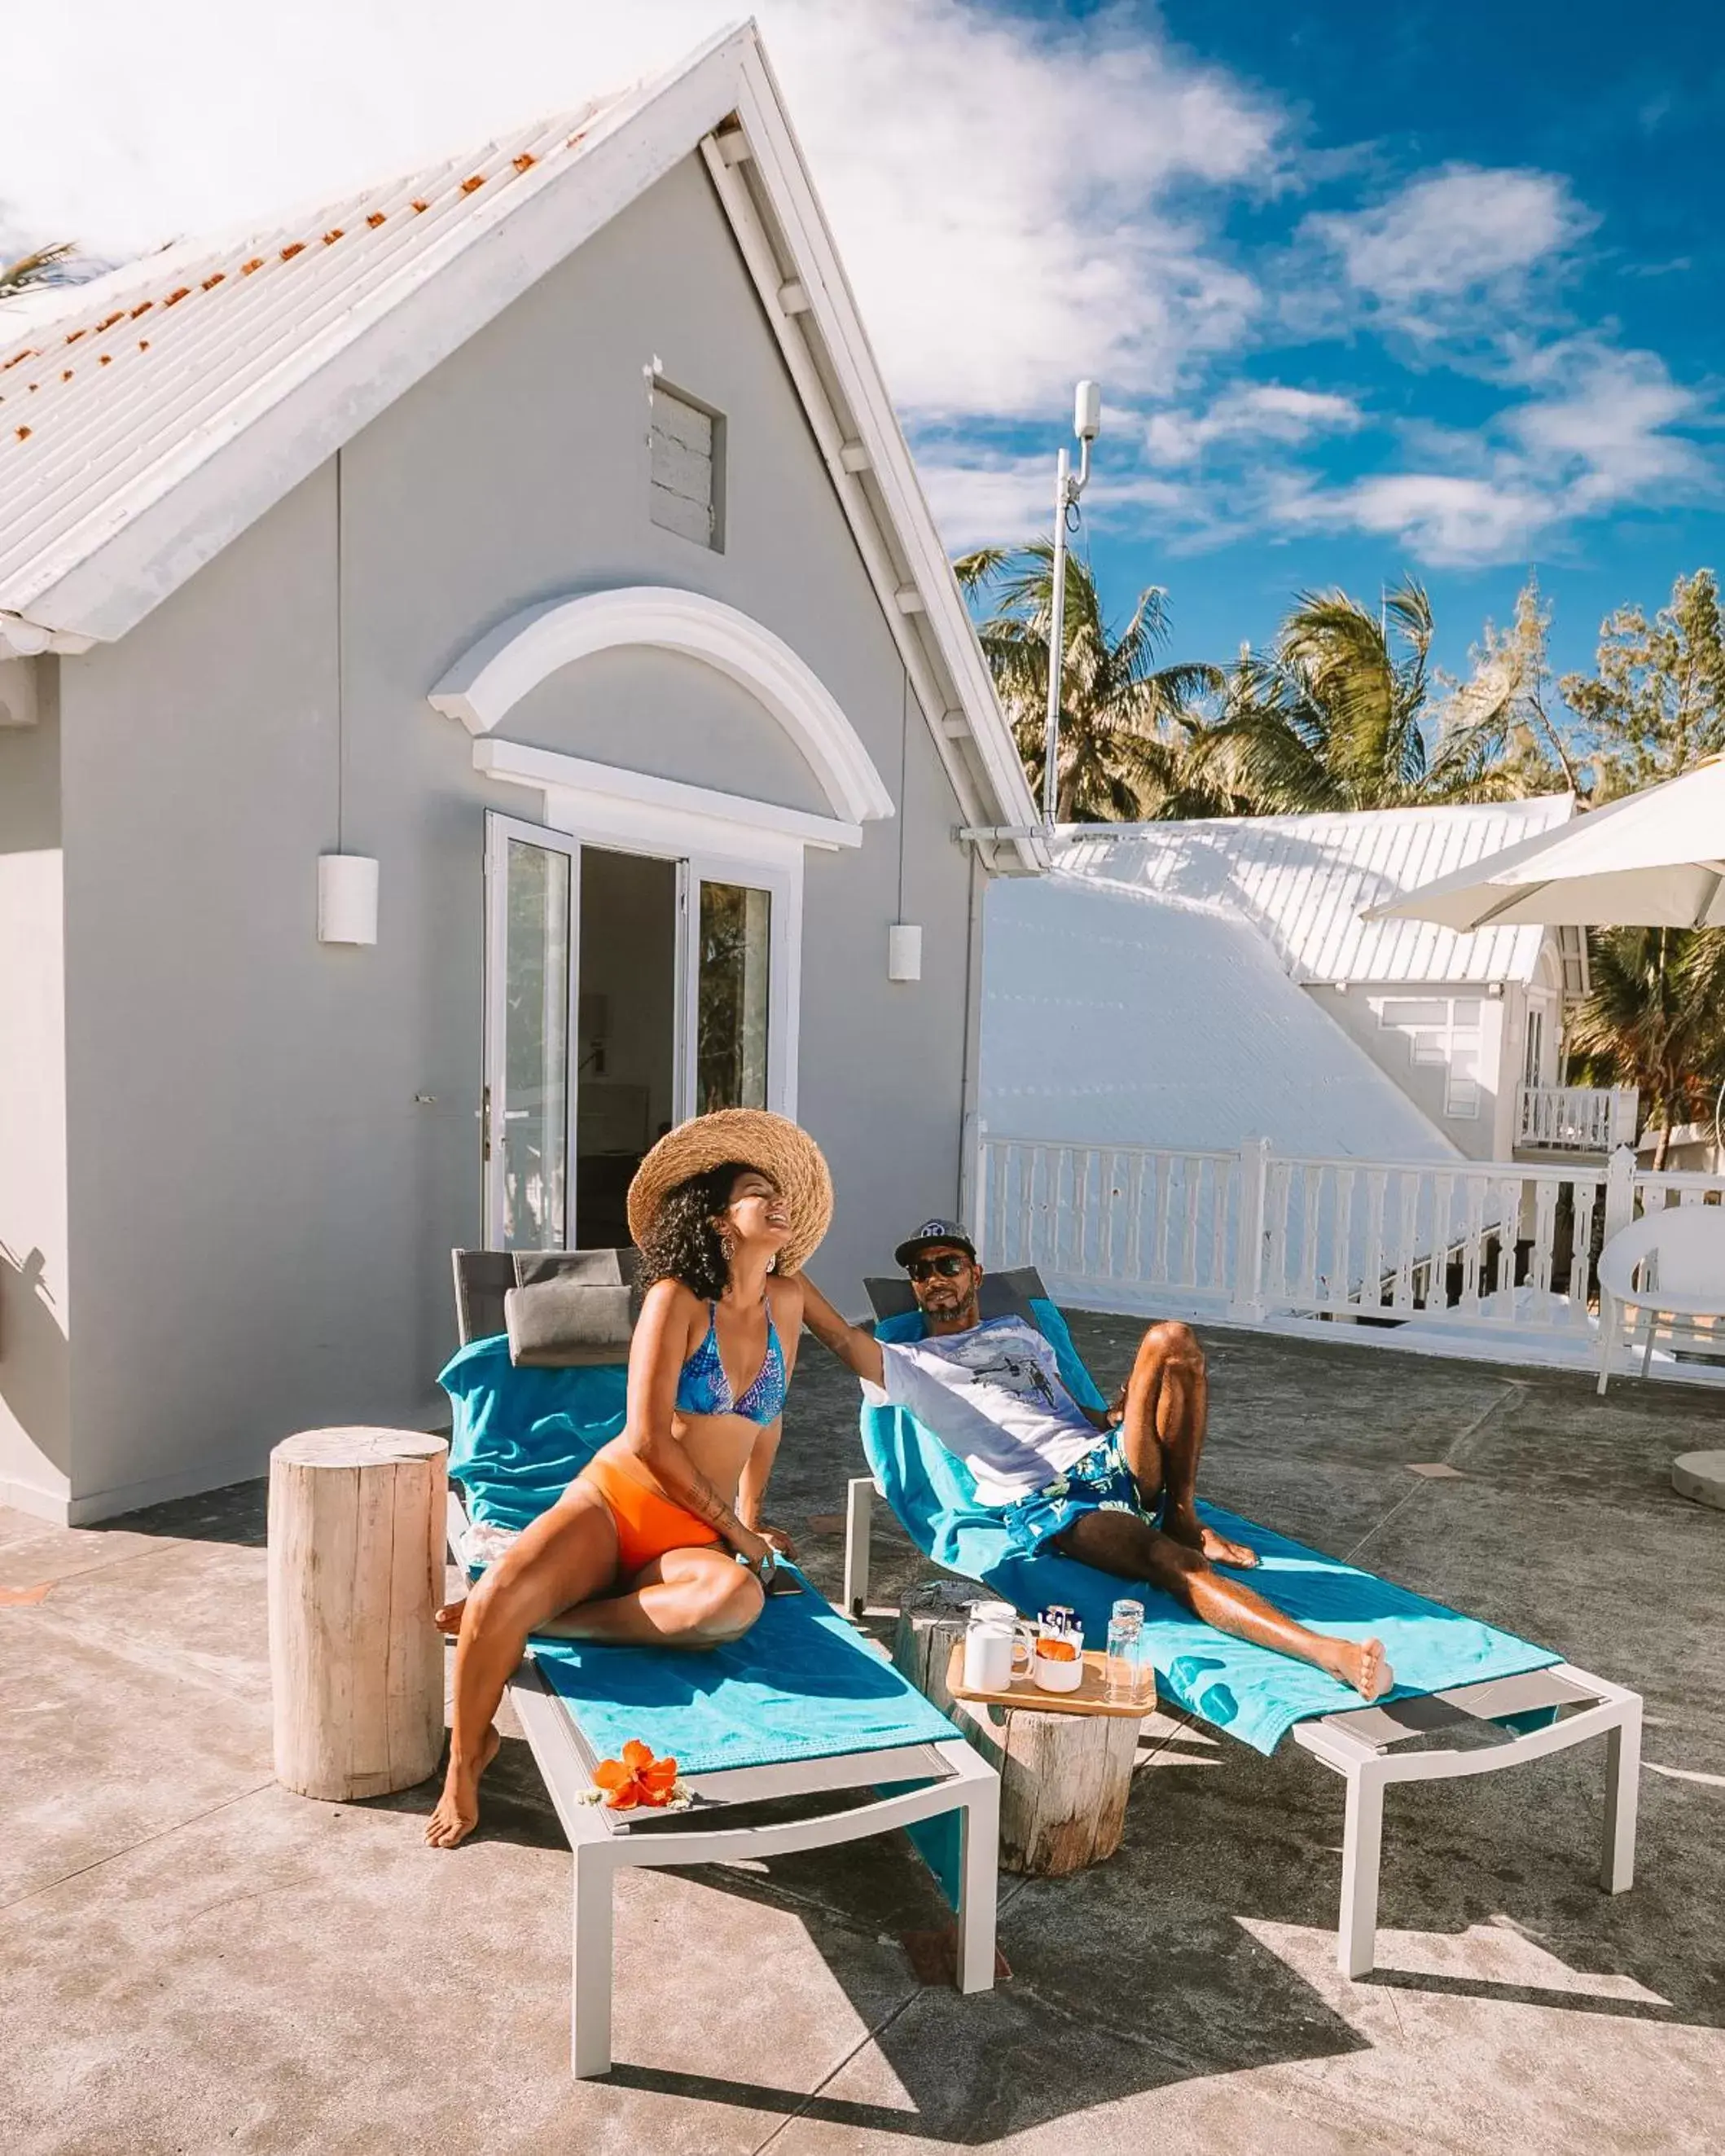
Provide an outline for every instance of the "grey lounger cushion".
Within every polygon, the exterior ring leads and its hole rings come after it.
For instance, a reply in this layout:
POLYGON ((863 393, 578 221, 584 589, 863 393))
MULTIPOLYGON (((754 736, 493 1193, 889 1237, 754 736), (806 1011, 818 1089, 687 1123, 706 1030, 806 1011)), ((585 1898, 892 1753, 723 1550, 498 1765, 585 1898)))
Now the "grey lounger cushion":
POLYGON ((633 1322, 631 1289, 627 1284, 564 1276, 509 1290, 504 1296, 505 1323, 512 1363, 523 1367, 572 1367, 626 1361, 633 1322))

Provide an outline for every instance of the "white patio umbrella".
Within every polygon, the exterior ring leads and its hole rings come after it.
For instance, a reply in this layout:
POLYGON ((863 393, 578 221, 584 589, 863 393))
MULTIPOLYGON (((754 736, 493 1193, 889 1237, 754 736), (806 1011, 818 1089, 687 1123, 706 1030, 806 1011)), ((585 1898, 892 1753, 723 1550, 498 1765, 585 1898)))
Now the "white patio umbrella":
POLYGON ((1399 918, 1430 921, 1460 931, 1519 924, 1683 927, 1725 925, 1725 757, 1719 756, 1681 775, 1500 851, 1362 915, 1366 921, 1399 918))

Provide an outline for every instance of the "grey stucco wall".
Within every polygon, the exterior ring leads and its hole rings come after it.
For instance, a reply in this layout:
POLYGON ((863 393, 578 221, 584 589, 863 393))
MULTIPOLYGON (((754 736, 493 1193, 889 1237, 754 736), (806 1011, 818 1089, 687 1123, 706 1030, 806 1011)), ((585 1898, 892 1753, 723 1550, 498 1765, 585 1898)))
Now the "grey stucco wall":
MULTIPOLYGON (((1377 1063, 1466 1158, 1508 1160, 1508 1122, 1513 1109, 1513 1078, 1507 1094, 1501 1079, 1505 999, 1487 997, 1484 984, 1353 984, 1345 994, 1327 984, 1311 984, 1306 989, 1327 1014, 1377 1063), (1481 1002, 1480 1099, 1478 1116, 1465 1117, 1445 1114, 1446 1072, 1436 1065, 1414 1065, 1406 1034, 1382 1025, 1370 1000, 1388 995, 1409 998, 1466 996, 1481 1002)), ((1520 994, 1512 983, 1509 994, 1520 994)))
POLYGON ((56 660, 49 659, 0 666, 0 697, 16 717, 33 714, 34 723, 0 725, 0 1500, 49 1510, 63 1502, 69 1490, 71 1449, 68 1337, 69 1307, 64 973, 63 865, 56 660))
MULTIPOLYGON (((316 472, 122 641, 63 665, 66 825, 74 1505, 89 1516, 253 1471, 286 1430, 330 1420, 423 1421, 442 1413, 433 1376, 452 1342, 448 1249, 479 1240, 483 809, 535 816, 536 796, 475 775, 467 732, 424 701, 445 668, 495 623, 546 596, 642 582, 699 588, 754 614, 802 654, 847 712, 906 813, 867 829, 860 851, 809 855, 803 936, 798 1113, 829 1152, 839 1194, 837 1225, 813 1270, 850 1307, 906 1219, 957 1200, 970 890, 950 788, 703 172, 690 160, 368 428, 341 458, 346 711, 338 729, 336 685, 336 470, 316 472), (718 555, 654 526, 648 518, 645 370, 651 361, 727 416, 726 549, 718 555), (316 856, 338 841, 381 860, 381 937, 374 949, 320 947, 314 936, 316 856), (886 938, 901 916, 925 925, 925 978, 912 987, 886 981, 886 938)), ((805 807, 824 806, 808 768, 743 691, 695 662, 633 652, 590 661, 542 685, 499 730, 508 737, 805 807)))

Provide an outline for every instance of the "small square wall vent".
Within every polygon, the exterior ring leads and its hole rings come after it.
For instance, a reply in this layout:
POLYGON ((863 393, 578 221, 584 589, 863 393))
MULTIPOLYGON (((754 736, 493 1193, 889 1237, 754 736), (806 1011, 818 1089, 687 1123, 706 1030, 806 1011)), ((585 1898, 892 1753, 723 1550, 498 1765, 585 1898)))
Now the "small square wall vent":
POLYGON ((649 515, 654 524, 701 545, 720 551, 723 545, 724 421, 721 415, 655 378, 651 388, 649 515))

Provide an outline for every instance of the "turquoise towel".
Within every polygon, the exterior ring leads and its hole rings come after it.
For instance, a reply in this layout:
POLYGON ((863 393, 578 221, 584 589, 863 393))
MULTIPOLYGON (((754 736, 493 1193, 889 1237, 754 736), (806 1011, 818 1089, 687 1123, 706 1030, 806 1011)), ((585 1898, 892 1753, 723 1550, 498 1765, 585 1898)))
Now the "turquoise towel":
POLYGON ((769 1597, 757 1622, 741 1640, 703 1653, 538 1640, 534 1646, 536 1665, 555 1691, 567 1702, 584 1736, 602 1756, 617 1757, 626 1741, 637 1737, 660 1755, 675 1754, 683 1772, 692 1774, 824 1758, 922 1743, 949 1742, 959 1732, 891 1664, 860 1643, 855 1633, 807 1587, 800 1595, 769 1597))
MULTIPOLYGON (((997 1516, 978 1502, 968 1470, 903 1409, 864 1405, 862 1437, 870 1466, 901 1522, 922 1548, 947 1569, 982 1582, 1028 1614, 1054 1603, 1076 1608, 1091 1646, 1102 1645, 1112 1600, 1127 1592, 1145 1601, 1147 1648, 1163 1696, 1266 1754, 1296 1722, 1360 1704, 1358 1696, 1313 1667, 1219 1633, 1153 1588, 1127 1583, 1058 1554, 1029 1558, 1011 1549, 997 1516)), ((1260 1563, 1245 1578, 1268 1600, 1314 1630, 1342 1638, 1381 1637, 1397 1680, 1394 1697, 1416 1695, 1550 1666, 1561 1657, 1206 1504, 1203 1517, 1222 1534, 1254 1547, 1260 1563)), ((1055 1346, 1063 1379, 1081 1404, 1104 1405, 1055 1306, 1039 1298, 1033 1306, 1037 1322, 1055 1346)), ((919 1337, 923 1320, 915 1312, 882 1321, 875 1330, 883 1341, 919 1337)))
POLYGON ((558 1498, 593 1454, 624 1430, 627 1373, 622 1364, 564 1368, 517 1368, 511 1363, 505 1335, 474 1340, 458 1352, 439 1376, 454 1409, 449 1475, 465 1486, 470 1517, 510 1529, 522 1529, 558 1498))

